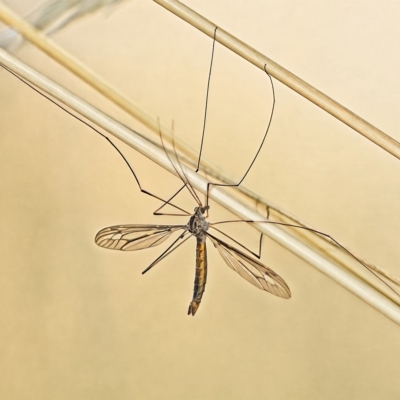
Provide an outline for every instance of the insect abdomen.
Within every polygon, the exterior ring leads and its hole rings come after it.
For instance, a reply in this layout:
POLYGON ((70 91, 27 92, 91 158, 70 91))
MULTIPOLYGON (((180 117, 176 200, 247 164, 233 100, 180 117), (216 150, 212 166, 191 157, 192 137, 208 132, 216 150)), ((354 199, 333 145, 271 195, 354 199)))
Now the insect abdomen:
POLYGON ((205 288, 207 276, 207 262, 206 239, 206 235, 203 235, 196 237, 197 241, 196 248, 196 265, 194 286, 193 297, 192 301, 189 306, 188 313, 194 316, 196 312, 199 307, 205 288))

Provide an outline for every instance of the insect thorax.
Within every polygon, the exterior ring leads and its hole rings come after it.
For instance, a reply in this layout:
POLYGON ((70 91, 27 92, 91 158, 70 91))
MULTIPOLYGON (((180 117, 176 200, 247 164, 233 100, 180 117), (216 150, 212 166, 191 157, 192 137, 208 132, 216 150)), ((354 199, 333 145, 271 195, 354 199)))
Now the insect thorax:
POLYGON ((195 213, 191 216, 187 225, 187 227, 190 233, 197 237, 202 235, 207 231, 209 227, 209 223, 206 220, 204 216, 205 209, 202 207, 196 207, 195 209, 195 213))

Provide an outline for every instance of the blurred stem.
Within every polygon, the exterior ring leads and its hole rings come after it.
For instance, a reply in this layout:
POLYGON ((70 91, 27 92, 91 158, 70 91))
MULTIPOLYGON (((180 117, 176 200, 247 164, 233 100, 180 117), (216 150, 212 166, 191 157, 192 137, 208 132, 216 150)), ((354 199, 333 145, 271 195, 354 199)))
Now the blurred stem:
POLYGON ((121 93, 115 88, 101 77, 91 70, 83 63, 54 42, 48 37, 16 14, 10 9, 0 2, 0 20, 6 24, 18 30, 25 38, 67 69, 127 112, 145 125, 154 131, 158 131, 158 124, 156 119, 136 105, 128 97, 121 93))

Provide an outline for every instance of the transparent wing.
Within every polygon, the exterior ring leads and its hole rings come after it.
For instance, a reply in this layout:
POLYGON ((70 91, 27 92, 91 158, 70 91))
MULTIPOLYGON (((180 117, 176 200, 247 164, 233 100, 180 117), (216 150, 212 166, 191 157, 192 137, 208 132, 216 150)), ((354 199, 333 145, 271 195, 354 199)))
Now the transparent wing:
POLYGON ((206 233, 223 258, 227 265, 235 271, 242 277, 255 286, 260 289, 271 293, 277 296, 287 299, 291 297, 290 289, 283 279, 271 269, 267 267, 257 260, 208 233, 206 233))
POLYGON ((133 251, 157 246, 167 240, 173 232, 186 228, 186 225, 145 225, 134 224, 130 225, 118 225, 105 228, 99 231, 96 236, 95 239, 96 244, 105 248, 124 251, 133 251))

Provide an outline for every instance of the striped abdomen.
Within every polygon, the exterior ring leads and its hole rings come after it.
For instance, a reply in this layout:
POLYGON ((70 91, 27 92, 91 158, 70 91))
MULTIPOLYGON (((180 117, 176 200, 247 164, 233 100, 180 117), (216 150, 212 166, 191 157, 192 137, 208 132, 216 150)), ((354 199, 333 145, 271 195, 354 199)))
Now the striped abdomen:
POLYGON ((205 234, 196 237, 197 241, 196 248, 196 267, 195 276, 193 297, 192 301, 189 306, 188 313, 194 316, 200 304, 205 288, 207 276, 207 262, 206 239, 206 235, 205 234))

